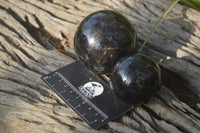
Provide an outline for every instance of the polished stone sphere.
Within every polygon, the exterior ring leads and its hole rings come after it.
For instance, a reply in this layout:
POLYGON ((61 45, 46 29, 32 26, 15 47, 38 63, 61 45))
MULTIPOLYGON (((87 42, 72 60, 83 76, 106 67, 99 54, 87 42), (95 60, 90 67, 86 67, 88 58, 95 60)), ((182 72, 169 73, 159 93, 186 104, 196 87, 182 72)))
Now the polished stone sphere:
POLYGON ((106 10, 102 10, 93 13, 88 16, 82 21, 77 30, 74 39, 74 45, 75 51, 77 54, 80 60, 81 61, 91 70, 97 73, 102 74, 107 74, 111 72, 111 70, 115 65, 118 59, 127 55, 136 53, 136 34, 134 29, 129 20, 119 13, 114 11, 106 10))
POLYGON ((136 54, 136 55, 120 59, 113 71, 110 78, 110 85, 116 95, 123 101, 129 104, 136 106, 146 103, 151 97, 155 96, 157 91, 160 89, 161 81, 161 74, 159 66, 149 57, 145 55, 141 54, 136 54))

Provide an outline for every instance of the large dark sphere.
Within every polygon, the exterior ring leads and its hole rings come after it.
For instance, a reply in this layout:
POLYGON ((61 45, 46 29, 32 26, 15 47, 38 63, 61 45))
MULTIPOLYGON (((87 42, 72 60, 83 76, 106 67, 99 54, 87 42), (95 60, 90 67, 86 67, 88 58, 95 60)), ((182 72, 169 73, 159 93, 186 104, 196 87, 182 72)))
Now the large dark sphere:
POLYGON ((119 61, 113 71, 110 78, 110 85, 116 95, 123 101, 129 104, 136 106, 146 103, 151 97, 155 96, 156 92, 160 89, 161 81, 161 74, 159 66, 149 57, 145 55, 141 54, 136 54, 136 55, 129 57, 124 58, 119 61))
POLYGON ((123 57, 127 55, 136 53, 136 35, 135 31, 133 27, 127 18, 126 18, 119 13, 112 11, 107 10, 103 10, 91 14, 84 19, 79 26, 76 32, 74 40, 74 45, 75 51, 77 54, 80 60, 91 70, 98 73, 102 74, 106 74, 111 72, 111 70, 114 66, 119 58, 123 57))

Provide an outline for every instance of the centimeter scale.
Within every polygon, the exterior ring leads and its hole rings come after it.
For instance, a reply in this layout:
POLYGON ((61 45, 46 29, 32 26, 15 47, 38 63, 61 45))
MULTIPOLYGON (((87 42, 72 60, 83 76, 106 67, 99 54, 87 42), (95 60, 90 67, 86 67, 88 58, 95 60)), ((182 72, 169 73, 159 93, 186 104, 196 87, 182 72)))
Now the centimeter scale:
POLYGON ((71 108, 89 125, 94 129, 98 129, 109 121, 115 119, 120 116, 127 112, 133 108, 131 105, 126 104, 117 98, 113 93, 106 83, 105 83, 99 78, 84 66, 79 60, 75 62, 70 64, 48 74, 41 77, 42 80, 71 108))

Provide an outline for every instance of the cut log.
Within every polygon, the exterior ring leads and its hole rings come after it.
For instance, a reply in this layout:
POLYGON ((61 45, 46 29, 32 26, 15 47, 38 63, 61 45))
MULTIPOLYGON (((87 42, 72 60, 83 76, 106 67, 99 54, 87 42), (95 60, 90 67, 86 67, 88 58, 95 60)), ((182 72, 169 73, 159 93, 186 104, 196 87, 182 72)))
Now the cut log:
POLYGON ((156 60, 162 68, 163 84, 157 96, 153 98, 146 104, 136 108, 114 121, 110 122, 99 130, 93 130, 75 113, 46 86, 40 79, 41 76, 75 61, 76 55, 73 50, 73 38, 77 27, 86 16, 95 11, 107 9, 118 11, 128 18, 134 26, 138 37, 138 44, 140 46, 164 10, 170 2, 169 0, 112 0, 108 1, 104 0, 66 0, 2 0, 0 3, 0 99, 0 132, 5 133, 20 133, 43 132, 47 133, 76 132, 96 132, 100 133, 117 132, 129 133, 136 132, 191 132, 196 133, 200 132, 200 72, 200 12, 190 9, 178 4, 175 7, 156 31, 150 39, 143 52, 156 60))

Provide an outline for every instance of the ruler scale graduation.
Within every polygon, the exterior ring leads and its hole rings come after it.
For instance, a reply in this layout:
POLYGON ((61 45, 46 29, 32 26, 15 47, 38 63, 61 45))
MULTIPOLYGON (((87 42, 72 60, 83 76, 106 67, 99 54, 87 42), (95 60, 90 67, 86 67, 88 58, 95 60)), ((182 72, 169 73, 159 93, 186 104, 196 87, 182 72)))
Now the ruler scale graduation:
POLYGON ((50 73, 41 77, 41 78, 59 97, 70 107, 90 126, 95 129, 99 129, 101 126, 105 125, 108 121, 113 120, 127 112, 132 109, 132 106, 124 103, 115 96, 110 88, 101 80, 94 74, 89 70, 79 61, 75 61, 75 62, 65 66, 64 67, 50 73))

